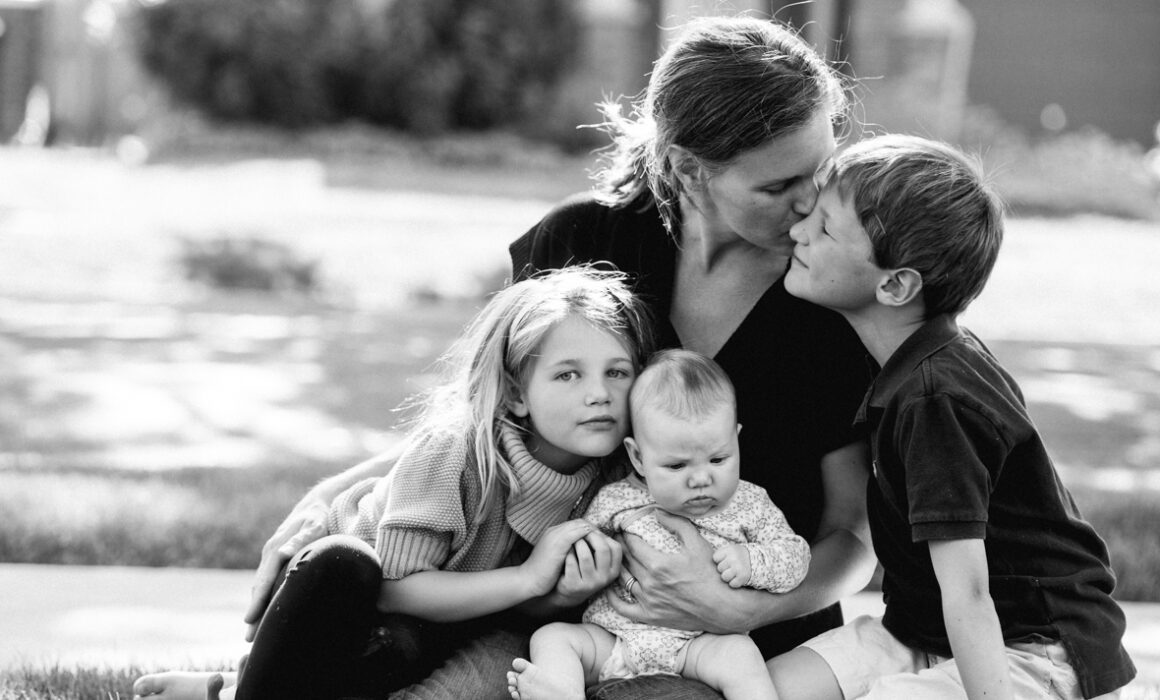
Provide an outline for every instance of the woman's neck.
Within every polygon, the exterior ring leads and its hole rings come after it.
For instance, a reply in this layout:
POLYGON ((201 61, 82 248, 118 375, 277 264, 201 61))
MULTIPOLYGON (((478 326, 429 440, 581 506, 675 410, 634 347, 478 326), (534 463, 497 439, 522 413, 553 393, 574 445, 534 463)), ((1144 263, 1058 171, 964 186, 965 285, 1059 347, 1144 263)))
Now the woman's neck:
POLYGON ((693 207, 686 204, 681 210, 688 213, 683 217, 679 230, 679 247, 683 265, 696 271, 702 275, 712 275, 715 269, 722 267, 752 270, 766 270, 775 279, 784 271, 789 262, 792 250, 776 251, 759 247, 739 236, 732 230, 709 220, 693 207))

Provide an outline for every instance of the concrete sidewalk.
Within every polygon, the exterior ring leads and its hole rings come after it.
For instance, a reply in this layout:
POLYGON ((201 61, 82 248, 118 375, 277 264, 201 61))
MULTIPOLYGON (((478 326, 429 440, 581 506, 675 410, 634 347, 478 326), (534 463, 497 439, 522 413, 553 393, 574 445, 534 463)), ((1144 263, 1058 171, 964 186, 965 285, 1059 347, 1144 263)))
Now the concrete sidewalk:
MULTIPOLYGON (((252 573, 248 571, 0 564, 0 670, 21 666, 70 665, 76 664, 125 666, 133 662, 145 668, 213 667, 232 664, 248 647, 242 640, 244 628, 240 618, 248 602, 252 573)), ((1127 603, 1128 633, 1125 642, 1141 673, 1120 700, 1160 697, 1160 605, 1127 603)), ((863 593, 843 603, 849 619, 861 614, 880 614, 882 605, 877 593, 863 593)))

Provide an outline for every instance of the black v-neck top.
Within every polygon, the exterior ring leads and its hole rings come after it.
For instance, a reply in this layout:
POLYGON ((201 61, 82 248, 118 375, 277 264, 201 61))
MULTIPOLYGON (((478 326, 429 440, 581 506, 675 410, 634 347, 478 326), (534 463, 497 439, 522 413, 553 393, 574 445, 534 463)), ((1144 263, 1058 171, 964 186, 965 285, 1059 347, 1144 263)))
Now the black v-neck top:
MULTIPOLYGON (((730 377, 737 391, 741 455, 741 477, 766 489, 796 533, 811 541, 816 536, 824 501, 820 462, 823 456, 856 440, 852 421, 871 379, 865 350, 851 328, 840 315, 789 295, 781 279, 770 286, 714 358, 730 377)), ((510 246, 514 277, 519 280, 535 272, 584 262, 607 262, 634 278, 634 290, 652 309, 657 322, 658 348, 680 347, 680 340, 670 321, 677 248, 653 206, 643 210, 613 209, 585 195, 567 199, 510 246)), ((766 628, 771 634, 753 634, 768 657, 842 622, 836 606, 823 614, 766 628)))

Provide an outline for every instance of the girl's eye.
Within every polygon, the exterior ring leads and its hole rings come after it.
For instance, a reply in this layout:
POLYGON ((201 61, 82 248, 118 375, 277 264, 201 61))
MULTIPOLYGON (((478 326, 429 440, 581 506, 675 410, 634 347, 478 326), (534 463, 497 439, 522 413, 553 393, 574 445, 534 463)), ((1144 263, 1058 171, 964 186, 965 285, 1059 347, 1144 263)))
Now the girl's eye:
POLYGON ((612 369, 608 371, 608 376, 615 378, 626 378, 631 377, 631 373, 627 370, 616 368, 618 369, 612 369))
POLYGON ((573 370, 562 372, 555 377, 559 380, 570 381, 576 378, 577 372, 573 370))

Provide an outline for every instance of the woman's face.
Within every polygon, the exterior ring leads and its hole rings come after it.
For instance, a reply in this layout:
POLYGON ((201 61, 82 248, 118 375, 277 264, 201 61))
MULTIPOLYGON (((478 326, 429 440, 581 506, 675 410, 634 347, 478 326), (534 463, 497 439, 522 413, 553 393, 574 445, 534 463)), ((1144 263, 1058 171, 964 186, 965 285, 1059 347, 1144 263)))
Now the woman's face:
POLYGON ((815 174, 832 155, 836 146, 829 115, 821 110, 807 124, 797 130, 743 153, 722 171, 709 176, 700 197, 695 199, 699 213, 704 216, 710 231, 719 234, 733 235, 759 248, 789 255, 795 242, 789 237, 789 229, 811 211, 817 196, 815 174))

